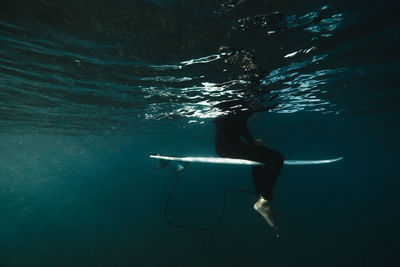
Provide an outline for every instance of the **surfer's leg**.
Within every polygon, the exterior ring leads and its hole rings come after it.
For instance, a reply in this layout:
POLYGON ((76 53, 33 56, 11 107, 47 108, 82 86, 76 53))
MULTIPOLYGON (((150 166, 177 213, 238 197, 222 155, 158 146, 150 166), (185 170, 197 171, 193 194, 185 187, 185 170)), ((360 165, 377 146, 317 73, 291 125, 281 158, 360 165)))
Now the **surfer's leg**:
POLYGON ((270 227, 274 229, 276 235, 279 236, 279 232, 277 227, 274 221, 272 208, 271 203, 273 196, 272 192, 275 184, 277 180, 281 169, 282 169, 283 165, 284 158, 280 153, 270 149, 265 146, 258 146, 253 149, 258 161, 265 163, 263 166, 252 166, 252 175, 254 184, 257 192, 260 196, 258 200, 254 205, 254 209, 263 217, 270 227))
POLYGON ((266 199, 270 201, 273 199, 272 192, 275 184, 279 176, 280 171, 282 168, 284 159, 282 155, 278 152, 268 148, 264 146, 258 146, 254 148, 257 158, 256 160, 264 163, 264 166, 252 166, 252 176, 255 187, 258 194, 262 196, 266 199))
POLYGON ((268 169, 263 166, 253 166, 252 169, 252 177, 253 181, 257 194, 270 201, 273 199, 272 190, 271 184, 274 183, 271 181, 272 176, 269 174, 268 169))
POLYGON ((253 166, 252 170, 252 174, 253 180, 256 190, 259 195, 259 199, 257 201, 254 205, 254 209, 262 216, 269 226, 273 228, 275 232, 276 236, 279 236, 279 231, 277 227, 273 216, 273 212, 271 204, 273 197, 272 191, 275 183, 278 177, 271 168, 267 166, 253 166))

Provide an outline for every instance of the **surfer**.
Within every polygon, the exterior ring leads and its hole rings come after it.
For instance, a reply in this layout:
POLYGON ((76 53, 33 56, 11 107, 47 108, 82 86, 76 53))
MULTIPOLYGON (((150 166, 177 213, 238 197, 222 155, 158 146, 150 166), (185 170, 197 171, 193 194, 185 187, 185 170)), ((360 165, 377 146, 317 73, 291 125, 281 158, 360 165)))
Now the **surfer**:
POLYGON ((250 160, 265 163, 261 166, 252 166, 252 176, 256 191, 259 197, 257 201, 254 205, 254 209, 258 212, 275 231, 277 236, 279 236, 278 229, 274 221, 271 203, 273 196, 272 192, 284 162, 284 157, 280 153, 269 148, 258 139, 253 138, 247 126, 247 121, 254 112, 271 110, 274 106, 259 108, 254 108, 245 104, 243 100, 234 100, 232 101, 224 102, 217 105, 220 109, 226 111, 226 114, 213 119, 216 126, 216 140, 215 145, 216 153, 221 157, 237 158, 250 160))

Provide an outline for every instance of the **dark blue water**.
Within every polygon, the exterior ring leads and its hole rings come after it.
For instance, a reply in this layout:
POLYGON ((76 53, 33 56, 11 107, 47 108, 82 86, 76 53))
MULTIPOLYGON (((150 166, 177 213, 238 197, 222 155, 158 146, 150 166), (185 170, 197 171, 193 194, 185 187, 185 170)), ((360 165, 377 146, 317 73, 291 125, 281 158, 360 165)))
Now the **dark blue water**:
MULTIPOLYGON (((395 1, 245 1, 110 1, 6 1, 0 9, 0 266, 373 266, 399 266, 400 226, 398 191, 400 186, 398 166, 400 98, 397 73, 399 58, 399 24, 395 1), (320 166, 284 167, 275 189, 274 208, 283 214, 277 220, 282 235, 279 239, 252 207, 256 199, 253 195, 235 192, 228 192, 226 212, 221 224, 213 230, 199 232, 174 228, 164 221, 164 206, 176 175, 167 169, 154 170, 155 161, 147 157, 151 153, 202 156, 216 156, 214 149, 215 127, 212 120, 223 112, 215 105, 233 99, 244 99, 260 106, 279 104, 274 110, 257 114, 249 124, 252 134, 290 159, 314 159, 344 157, 340 163, 320 166)), ((223 188, 227 186, 253 190, 250 167, 206 164, 192 164, 184 170, 171 203, 170 218, 185 225, 206 226, 214 223, 223 208, 223 188)))

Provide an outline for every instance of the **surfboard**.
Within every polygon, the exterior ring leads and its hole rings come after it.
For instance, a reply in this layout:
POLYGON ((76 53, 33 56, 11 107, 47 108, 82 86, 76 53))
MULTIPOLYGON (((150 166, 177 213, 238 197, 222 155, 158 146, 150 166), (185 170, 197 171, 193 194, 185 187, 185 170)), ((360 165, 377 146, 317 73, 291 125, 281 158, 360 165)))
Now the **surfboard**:
MULTIPOLYGON (((203 163, 226 164, 249 165, 263 165, 263 163, 244 159, 229 158, 217 157, 191 157, 187 156, 183 157, 173 156, 169 156, 158 154, 150 154, 150 158, 153 158, 163 160, 171 161, 194 162, 203 163)), ((340 157, 331 159, 313 160, 285 160, 284 163, 286 165, 314 165, 334 163, 343 159, 343 157, 340 157)))

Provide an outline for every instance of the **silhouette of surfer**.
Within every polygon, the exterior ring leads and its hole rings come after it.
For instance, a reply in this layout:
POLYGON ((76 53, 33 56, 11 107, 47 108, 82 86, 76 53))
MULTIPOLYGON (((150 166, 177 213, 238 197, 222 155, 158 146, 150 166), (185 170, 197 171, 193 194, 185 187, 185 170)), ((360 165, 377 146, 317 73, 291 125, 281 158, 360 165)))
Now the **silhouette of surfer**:
POLYGON ((247 124, 248 119, 256 112, 266 111, 276 107, 272 106, 259 108, 255 108, 248 104, 243 100, 233 100, 218 104, 217 107, 224 111, 225 114, 214 119, 216 127, 216 138, 215 146, 216 152, 220 157, 224 157, 246 159, 263 163, 263 166, 252 166, 252 176, 256 191, 259 196, 258 201, 254 204, 254 208, 266 221, 274 229, 277 236, 279 236, 278 229, 273 218, 273 211, 271 205, 273 197, 272 191, 281 170, 283 166, 284 158, 280 153, 269 148, 258 139, 254 139, 250 133, 247 124))

